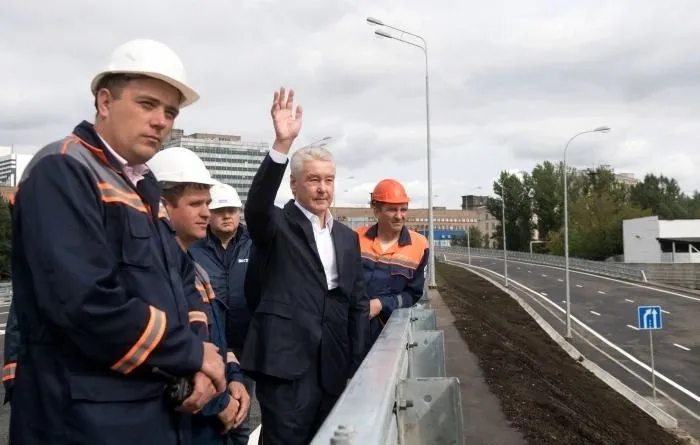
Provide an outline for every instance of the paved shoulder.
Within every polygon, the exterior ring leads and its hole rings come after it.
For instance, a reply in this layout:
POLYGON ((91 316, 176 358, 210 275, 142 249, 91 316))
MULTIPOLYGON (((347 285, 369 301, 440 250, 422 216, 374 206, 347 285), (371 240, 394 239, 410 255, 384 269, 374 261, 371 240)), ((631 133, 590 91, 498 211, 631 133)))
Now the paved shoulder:
POLYGON ((499 399, 490 391, 480 368, 478 358, 469 349, 454 324, 455 319, 436 290, 430 290, 430 302, 436 311, 438 329, 444 330, 445 352, 446 367, 447 375, 459 378, 463 410, 463 423, 465 430, 465 441, 471 445, 526 445, 525 441, 521 434, 510 425, 500 406, 499 399))

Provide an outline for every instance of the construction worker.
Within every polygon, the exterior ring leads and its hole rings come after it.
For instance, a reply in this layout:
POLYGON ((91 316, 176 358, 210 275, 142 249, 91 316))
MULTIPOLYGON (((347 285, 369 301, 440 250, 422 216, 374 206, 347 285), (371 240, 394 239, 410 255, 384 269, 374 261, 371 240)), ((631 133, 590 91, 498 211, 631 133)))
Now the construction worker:
POLYGON ((182 434, 180 411, 197 412, 219 393, 226 390, 225 365, 215 345, 201 340, 190 328, 182 277, 176 273, 182 257, 173 257, 171 247, 177 241, 157 223, 161 188, 145 164, 159 149, 181 108, 196 102, 198 95, 188 84, 181 59, 164 44, 149 40, 133 40, 115 49, 105 69, 94 76, 91 86, 96 110, 95 125, 83 120, 67 137, 49 144, 36 153, 21 177, 12 213, 12 245, 13 297, 22 345, 11 405, 10 444, 49 443, 59 445, 119 445, 130 443, 182 444, 189 439, 182 434), (169 391, 171 379, 189 379, 194 389, 183 403, 169 391))
MULTIPOLYGON (((210 188, 211 200, 209 207, 211 214, 206 237, 192 244, 189 251, 200 266, 205 269, 211 279, 213 290, 218 300, 223 300, 227 306, 226 315, 226 342, 228 349, 237 357, 241 357, 245 339, 251 319, 251 314, 247 306, 244 290, 244 285, 252 242, 245 227, 240 224, 242 203, 236 189, 227 184, 219 183, 210 188)), ((228 432, 233 445, 246 445, 250 435, 249 419, 246 417, 240 426, 228 432)), ((248 394, 252 396, 254 392, 254 380, 249 376, 244 376, 244 382, 248 394)))
POLYGON ((180 147, 173 147, 160 151, 147 164, 162 186, 162 202, 161 223, 172 230, 183 252, 187 252, 188 258, 195 269, 196 279, 195 283, 201 294, 201 299, 206 305, 204 312, 190 311, 190 323, 199 323, 207 328, 208 338, 218 347, 222 357, 227 360, 227 381, 229 390, 224 392, 211 401, 198 413, 193 416, 191 425, 192 431, 193 445, 217 444, 227 445, 227 438, 222 433, 238 427, 246 417, 250 404, 250 399, 243 383, 243 378, 238 362, 233 354, 227 354, 226 331, 226 306, 216 292, 212 292, 212 286, 208 274, 194 259, 188 252, 192 244, 206 237, 210 213, 208 206, 210 202, 210 187, 218 183, 210 174, 201 159, 193 151, 180 147))
POLYGON ((424 285, 429 244, 424 236, 407 228, 405 222, 409 198, 403 186, 395 179, 384 179, 376 185, 371 195, 370 204, 377 220, 376 224, 356 229, 359 235, 366 289, 370 299, 370 339, 369 348, 375 342, 385 324, 395 309, 411 307, 422 297, 424 285))

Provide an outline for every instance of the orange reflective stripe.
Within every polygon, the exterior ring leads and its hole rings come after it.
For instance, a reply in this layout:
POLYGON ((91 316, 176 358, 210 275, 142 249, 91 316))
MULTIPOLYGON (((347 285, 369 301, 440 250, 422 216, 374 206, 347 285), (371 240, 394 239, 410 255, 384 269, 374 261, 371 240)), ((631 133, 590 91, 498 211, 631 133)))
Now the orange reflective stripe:
POLYGON ((17 365, 16 362, 12 362, 5 364, 2 371, 2 380, 3 382, 14 379, 15 378, 16 368, 17 365))
POLYGON ((208 324, 208 318, 206 314, 206 313, 199 311, 191 311, 188 313, 189 317, 189 322, 192 323, 200 322, 201 323, 208 324))
POLYGON ((97 184, 101 194, 102 201, 108 203, 120 203, 126 205, 144 213, 148 213, 148 210, 138 194, 130 193, 120 190, 105 182, 100 182, 97 184))
POLYGON ((209 303, 210 301, 206 289, 202 283, 198 280, 194 283, 197 290, 198 290, 201 296, 203 302, 209 303))
POLYGON ((144 362, 160 342, 164 334, 166 328, 167 320, 165 313, 149 305, 150 315, 147 326, 141 336, 129 351, 116 363, 110 369, 120 372, 127 375, 144 362))
POLYGON ((227 363, 233 363, 240 364, 236 356, 232 351, 228 351, 227 354, 227 363))

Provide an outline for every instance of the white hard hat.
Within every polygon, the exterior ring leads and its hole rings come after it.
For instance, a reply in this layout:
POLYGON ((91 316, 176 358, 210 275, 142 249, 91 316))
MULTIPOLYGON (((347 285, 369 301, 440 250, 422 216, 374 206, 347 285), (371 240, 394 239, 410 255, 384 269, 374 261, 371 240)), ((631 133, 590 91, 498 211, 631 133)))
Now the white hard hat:
POLYGON ((152 171, 159 182, 172 183, 195 183, 209 185, 213 185, 218 183, 210 174, 202 160, 192 151, 186 148, 180 147, 172 147, 161 150, 157 153, 147 162, 147 167, 152 171))
POLYGON ((208 209, 213 210, 226 207, 233 207, 238 208, 242 207, 242 203, 236 190, 232 186, 222 183, 218 183, 211 187, 210 191, 211 201, 208 209))
POLYGON ((97 93, 96 89, 99 82, 106 75, 115 73, 138 74, 162 80, 180 91, 183 96, 183 100, 179 107, 184 107, 193 103, 199 99, 199 95, 187 85, 186 71, 182 62, 178 55, 163 43, 157 41, 145 39, 137 39, 125 43, 116 48, 111 55, 107 67, 93 78, 91 88, 93 95, 97 93))

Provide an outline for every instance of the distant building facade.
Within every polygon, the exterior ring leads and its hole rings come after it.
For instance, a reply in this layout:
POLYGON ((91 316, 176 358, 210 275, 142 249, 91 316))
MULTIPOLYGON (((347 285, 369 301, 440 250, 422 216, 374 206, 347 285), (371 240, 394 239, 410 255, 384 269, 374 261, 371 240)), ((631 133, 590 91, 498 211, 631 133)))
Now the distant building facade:
POLYGON ((254 176, 270 147, 267 142, 259 142, 243 141, 240 136, 214 133, 196 133, 185 135, 183 129, 173 129, 167 140, 163 144, 163 149, 178 146, 190 149, 200 157, 214 178, 235 188, 244 204, 254 176))
POLYGON ((24 170, 31 160, 33 156, 32 154, 22 154, 14 153, 12 147, 8 147, 0 146, 0 186, 13 187, 17 185, 24 171, 24 170))
POLYGON ((639 218, 623 220, 623 250, 625 263, 700 263, 700 220, 660 220, 657 215, 639 218))
MULTIPOLYGON (((483 206, 473 210, 449 209, 442 207, 433 207, 435 245, 449 246, 455 238, 466 236, 466 231, 471 227, 477 227, 482 234, 492 236, 500 221, 492 217, 483 206)), ((376 219, 372 211, 369 207, 333 207, 334 218, 353 229, 366 225, 376 224, 376 219)), ((407 227, 428 237, 429 229, 428 208, 409 208, 406 223, 407 227)))

